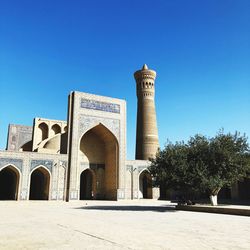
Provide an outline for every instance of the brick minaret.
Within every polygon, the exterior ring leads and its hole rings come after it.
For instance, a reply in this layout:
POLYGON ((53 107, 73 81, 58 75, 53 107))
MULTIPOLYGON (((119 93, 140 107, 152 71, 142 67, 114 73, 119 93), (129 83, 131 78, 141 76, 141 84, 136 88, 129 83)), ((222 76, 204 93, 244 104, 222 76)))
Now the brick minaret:
POLYGON ((158 137, 158 133, 156 117, 155 104, 154 98, 155 94, 155 84, 156 72, 152 70, 148 69, 147 65, 145 63, 141 70, 135 71, 134 76, 136 81, 137 97, 137 122, 136 145, 136 154, 135 158, 137 159, 148 160, 149 157, 154 157, 159 147, 158 137))

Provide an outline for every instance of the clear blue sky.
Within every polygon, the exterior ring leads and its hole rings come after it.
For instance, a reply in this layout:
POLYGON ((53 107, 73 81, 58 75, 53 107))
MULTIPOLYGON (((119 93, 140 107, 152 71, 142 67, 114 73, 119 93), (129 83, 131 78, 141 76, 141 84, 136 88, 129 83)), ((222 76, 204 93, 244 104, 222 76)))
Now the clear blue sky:
POLYGON ((116 0, 110 1, 85 1, 81 0, 71 1, 54 1, 0 0, 0 108, 0 148, 5 148, 7 135, 7 127, 9 123, 31 125, 34 117, 41 117, 66 120, 67 112, 67 97, 70 91, 75 90, 125 99, 127 103, 127 154, 129 159, 134 159, 136 118, 136 94, 133 73, 145 63, 151 68, 157 71, 156 88, 156 106, 161 148, 167 140, 185 140, 196 133, 212 136, 222 127, 228 132, 237 130, 250 136, 250 0, 190 0, 120 1, 116 0))

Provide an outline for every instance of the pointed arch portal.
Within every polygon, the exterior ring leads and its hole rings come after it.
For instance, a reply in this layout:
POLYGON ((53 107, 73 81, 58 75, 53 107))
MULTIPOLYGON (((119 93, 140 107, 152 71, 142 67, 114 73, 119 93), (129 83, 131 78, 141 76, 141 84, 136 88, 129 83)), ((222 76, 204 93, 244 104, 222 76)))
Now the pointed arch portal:
MULTIPOLYGON (((82 137, 80 141, 80 150, 82 154, 81 157, 87 161, 91 168, 93 168, 95 178, 92 177, 93 186, 97 187, 96 188, 96 193, 95 198, 100 199, 117 200, 118 179, 119 157, 119 147, 118 142, 116 138, 112 132, 102 124, 100 123, 86 132, 82 137)), ((87 174, 80 178, 84 178, 86 182, 87 174)), ((80 198, 82 197, 80 193, 80 198)), ((90 177, 87 178, 90 180, 90 177)))
POLYGON ((29 199, 32 200, 48 200, 49 198, 49 192, 50 176, 49 171, 42 167, 40 167, 38 168, 32 172, 30 179, 30 194, 29 199))
POLYGON ((17 200, 18 196, 18 191, 20 175, 18 171, 12 166, 7 166, 0 171, 0 200, 17 200))

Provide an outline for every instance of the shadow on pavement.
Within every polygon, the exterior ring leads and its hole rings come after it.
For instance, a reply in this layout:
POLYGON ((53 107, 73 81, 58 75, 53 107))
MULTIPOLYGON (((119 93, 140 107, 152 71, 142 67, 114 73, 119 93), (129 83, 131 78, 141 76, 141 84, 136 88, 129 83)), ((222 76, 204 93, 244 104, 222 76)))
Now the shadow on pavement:
POLYGON ((143 211, 162 212, 176 212, 175 207, 175 206, 137 206, 122 206, 120 205, 116 206, 110 205, 112 206, 95 206, 87 205, 83 207, 74 208, 77 209, 94 210, 98 210, 117 211, 139 211, 143 212, 143 211))

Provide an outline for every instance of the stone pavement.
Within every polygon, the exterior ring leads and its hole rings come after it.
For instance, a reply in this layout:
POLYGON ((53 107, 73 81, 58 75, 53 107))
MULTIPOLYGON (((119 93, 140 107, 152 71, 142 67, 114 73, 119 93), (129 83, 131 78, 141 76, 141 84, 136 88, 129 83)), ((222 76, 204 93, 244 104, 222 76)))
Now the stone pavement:
POLYGON ((151 249, 250 249, 250 217, 180 211, 175 211, 173 205, 165 201, 139 200, 141 201, 121 201, 117 202, 105 201, 81 201, 77 202, 29 201, 20 202, 10 201, 0 201, 0 207, 1 218, 0 223, 0 249, 151 249))

